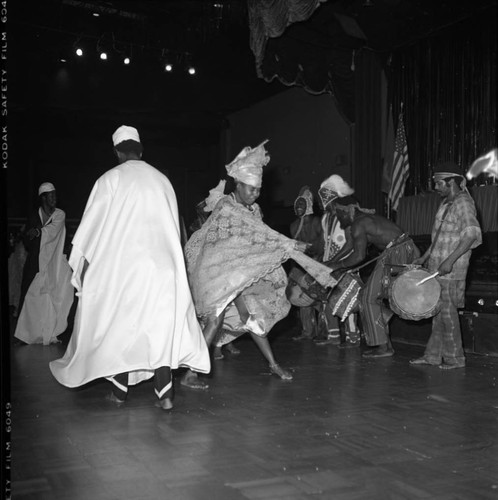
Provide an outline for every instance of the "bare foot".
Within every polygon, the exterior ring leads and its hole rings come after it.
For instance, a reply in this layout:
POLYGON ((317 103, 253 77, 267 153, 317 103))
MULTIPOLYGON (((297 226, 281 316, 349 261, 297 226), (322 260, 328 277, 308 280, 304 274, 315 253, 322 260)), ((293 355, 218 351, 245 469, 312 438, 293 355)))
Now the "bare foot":
POLYGON ((119 407, 125 403, 125 400, 118 399, 112 391, 111 393, 107 394, 105 398, 108 401, 114 404, 119 407))
POLYGON ((362 356, 366 358, 377 358, 390 357, 394 355, 394 350, 386 344, 383 344, 370 349, 363 352, 362 356))
POLYGON ((181 385, 192 389, 199 390, 204 390, 208 389, 209 385, 204 381, 200 379, 197 374, 189 370, 182 378, 180 382, 181 385))
POLYGON ((349 340, 345 340, 347 341, 341 342, 338 346, 338 348, 343 349, 349 348, 358 347, 360 346, 360 342, 353 342, 349 340))
POLYGON ((173 404, 171 399, 169 398, 164 398, 166 399, 156 401, 155 404, 155 406, 164 410, 169 410, 173 408, 173 404))
POLYGON ((409 361, 409 364, 414 366, 427 365, 437 366, 440 364, 438 363, 433 363, 429 361, 424 357, 419 357, 421 358, 416 358, 409 361))
POLYGON ((457 363, 451 364, 443 363, 439 365, 439 368, 443 370, 449 370, 456 369, 465 368, 465 364, 457 363))
POLYGON ((292 340, 297 341, 308 340, 312 340, 313 338, 313 337, 303 334, 299 334, 301 335, 292 338, 292 340))
POLYGON ((277 364, 273 365, 270 365, 270 369, 271 373, 276 375, 280 377, 283 380, 292 380, 293 378, 292 374, 288 371, 282 368, 277 364))

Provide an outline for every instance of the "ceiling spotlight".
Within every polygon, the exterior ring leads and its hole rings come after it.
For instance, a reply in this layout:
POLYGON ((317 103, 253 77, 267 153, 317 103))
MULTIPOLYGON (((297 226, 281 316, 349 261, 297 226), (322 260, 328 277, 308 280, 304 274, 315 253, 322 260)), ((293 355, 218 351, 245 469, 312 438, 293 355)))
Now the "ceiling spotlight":
POLYGON ((100 54, 100 59, 103 60, 107 60, 107 53, 103 52, 101 53, 100 54))
POLYGON ((188 72, 190 75, 194 75, 196 72, 196 71, 194 67, 190 67, 188 68, 188 72))
POLYGON ((131 61, 129 57, 125 57, 123 61, 125 65, 131 64, 130 63, 131 61))
POLYGON ((93 15, 94 17, 98 17, 101 15, 97 12, 93 12, 92 16, 93 15))
POLYGON ((83 50, 81 48, 77 48, 75 52, 77 56, 81 57, 82 55, 83 57, 83 50))
POLYGON ((173 68, 172 64, 168 63, 165 66, 165 71, 170 72, 174 69, 173 68))

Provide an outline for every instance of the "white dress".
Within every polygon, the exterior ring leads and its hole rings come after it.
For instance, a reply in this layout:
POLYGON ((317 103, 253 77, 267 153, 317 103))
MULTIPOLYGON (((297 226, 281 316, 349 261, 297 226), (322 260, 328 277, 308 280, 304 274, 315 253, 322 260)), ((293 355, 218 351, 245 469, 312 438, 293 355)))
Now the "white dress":
POLYGON ((42 343, 46 345, 57 341, 57 337, 67 329, 67 318, 74 299, 74 290, 71 284, 71 270, 63 252, 66 232, 65 225, 65 213, 57 207, 41 229, 41 236, 39 258, 39 270, 31 283, 26 295, 16 326, 15 337, 28 344, 42 343))
POLYGON ((180 239, 179 219, 176 196, 169 180, 157 170, 143 161, 128 161, 109 171, 98 179, 89 198, 81 223, 74 237, 70 261, 73 272, 73 283, 78 290, 79 300, 74 330, 64 357, 50 363, 50 369, 57 380, 65 386, 76 387, 98 378, 129 372, 129 385, 135 384, 152 377, 155 369, 166 365, 173 369, 184 366, 203 373, 210 372, 209 353, 196 315, 189 287, 180 239), (81 286, 81 273, 84 260, 89 264, 81 286))

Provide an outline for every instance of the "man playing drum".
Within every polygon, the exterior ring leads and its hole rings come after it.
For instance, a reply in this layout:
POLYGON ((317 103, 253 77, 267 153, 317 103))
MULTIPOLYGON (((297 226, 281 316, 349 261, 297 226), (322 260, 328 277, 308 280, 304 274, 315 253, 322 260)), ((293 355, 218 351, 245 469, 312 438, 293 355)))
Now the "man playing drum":
POLYGON ((371 212, 366 213, 352 197, 346 197, 334 201, 337 215, 341 225, 345 229, 349 227, 351 236, 344 247, 335 256, 333 262, 328 264, 334 271, 352 268, 362 263, 366 259, 368 245, 371 245, 382 252, 363 290, 360 301, 361 305, 360 315, 367 344, 373 348, 362 353, 364 357, 375 358, 392 356, 394 352, 389 336, 389 321, 394 313, 382 302, 383 285, 390 276, 391 266, 400 266, 412 263, 420 254, 418 249, 412 240, 396 224, 384 217, 371 212))
MULTIPOLYGON (((348 236, 345 231, 336 215, 335 205, 333 201, 352 195, 354 191, 344 179, 337 174, 333 174, 322 182, 318 192, 324 212, 321 223, 322 224, 323 246, 323 262, 333 261, 340 250, 345 246, 348 236)), ((355 313, 351 313, 345 320, 341 321, 334 313, 330 303, 328 303, 324 310, 328 333, 326 340, 318 341, 319 344, 334 343, 340 343, 338 347, 344 347, 359 346, 360 342, 360 332, 357 323, 357 317, 355 313)), ((341 254, 344 257, 348 254, 341 254)))
POLYGON ((441 286, 441 309, 432 319, 432 332, 425 350, 424 356, 410 361, 411 365, 438 365, 442 369, 452 369, 465 367, 465 359, 462 343, 458 311, 457 309, 464 306, 466 276, 472 249, 480 245, 482 241, 481 229, 477 220, 475 204, 465 187, 465 180, 459 167, 451 161, 436 167, 434 173, 435 190, 443 200, 436 214, 431 236, 432 244, 423 256, 415 260, 416 265, 427 263, 428 272, 438 272, 437 278, 441 286))
MULTIPOLYGON (((309 244, 307 254, 314 259, 320 261, 323 250, 321 242, 322 238, 320 218, 313 213, 313 194, 308 186, 303 186, 300 191, 294 203, 294 210, 297 217, 290 225, 290 234, 293 239, 309 244)), ((317 335, 317 320, 316 307, 313 301, 309 296, 305 296, 305 301, 295 303, 289 298, 290 302, 298 307, 302 328, 301 334, 294 340, 311 339, 317 335)), ((292 282, 288 285, 292 288, 292 282)), ((299 288, 296 284, 295 288, 299 288)))

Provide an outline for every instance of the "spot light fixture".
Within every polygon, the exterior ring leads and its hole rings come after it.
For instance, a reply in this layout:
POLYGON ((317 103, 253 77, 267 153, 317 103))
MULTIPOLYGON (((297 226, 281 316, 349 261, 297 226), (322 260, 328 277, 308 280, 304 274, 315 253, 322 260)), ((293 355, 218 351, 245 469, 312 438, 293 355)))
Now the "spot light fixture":
POLYGON ((191 65, 188 69, 188 73, 191 75, 195 75, 196 71, 194 67, 192 66, 191 65))

